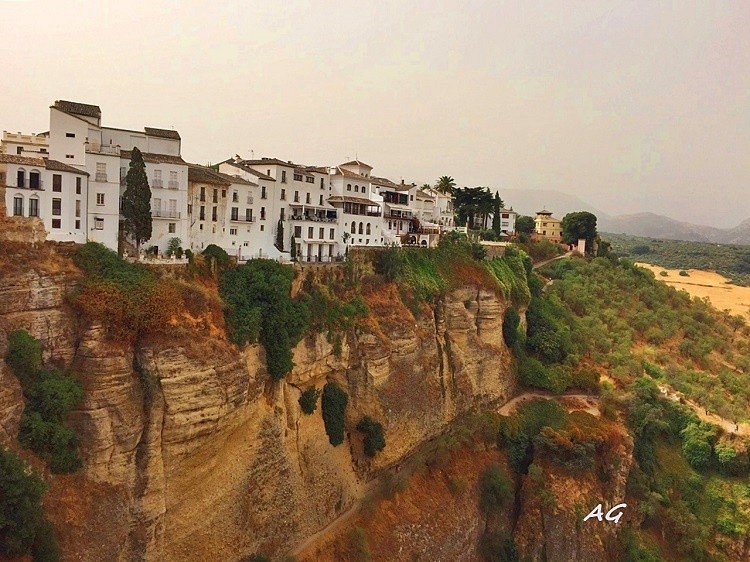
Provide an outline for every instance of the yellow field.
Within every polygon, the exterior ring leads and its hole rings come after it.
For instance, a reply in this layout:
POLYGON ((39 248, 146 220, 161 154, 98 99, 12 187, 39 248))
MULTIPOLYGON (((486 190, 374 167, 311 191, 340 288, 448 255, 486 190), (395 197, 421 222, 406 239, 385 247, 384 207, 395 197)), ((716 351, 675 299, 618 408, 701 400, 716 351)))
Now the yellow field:
POLYGON ((750 317, 750 287, 741 287, 728 283, 727 279, 714 272, 690 269, 686 270, 689 276, 679 276, 679 269, 670 269, 643 263, 636 263, 640 266, 650 270, 656 275, 656 279, 660 280, 678 289, 683 289, 693 296, 700 298, 708 297, 714 307, 720 310, 728 310, 732 313, 750 317), (661 275, 662 270, 668 273, 666 277, 661 275))

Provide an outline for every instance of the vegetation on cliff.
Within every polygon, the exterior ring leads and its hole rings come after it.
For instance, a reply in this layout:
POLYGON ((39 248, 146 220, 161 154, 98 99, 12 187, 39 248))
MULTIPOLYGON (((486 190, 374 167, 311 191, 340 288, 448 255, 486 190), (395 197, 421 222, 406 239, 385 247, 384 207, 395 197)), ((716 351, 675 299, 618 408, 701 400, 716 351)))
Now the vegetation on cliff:
POLYGON ((363 445, 366 456, 371 458, 384 449, 386 445, 383 428, 382 424, 368 416, 364 416, 356 426, 357 431, 364 435, 363 445))
POLYGON ((335 383, 328 383, 323 387, 322 400, 322 412, 326 434, 328 435, 330 444, 336 446, 344 442, 345 430, 345 415, 348 402, 348 394, 335 383))
POLYGON ((21 419, 18 438, 20 443, 33 451, 48 463, 50 470, 54 473, 66 473, 75 471, 82 465, 78 452, 78 439, 74 431, 64 425, 67 415, 83 398, 83 391, 79 383, 69 375, 56 370, 43 369, 41 358, 41 347, 38 341, 22 329, 9 333, 6 361, 20 381, 25 400, 25 406, 21 419))
POLYGON ((272 379, 279 380, 293 369, 292 349, 301 339, 310 322, 310 312, 308 306, 290 296, 294 271, 272 260, 253 260, 225 272, 221 277, 219 289, 226 306, 226 320, 231 339, 238 345, 260 342, 266 351, 267 367, 272 379))

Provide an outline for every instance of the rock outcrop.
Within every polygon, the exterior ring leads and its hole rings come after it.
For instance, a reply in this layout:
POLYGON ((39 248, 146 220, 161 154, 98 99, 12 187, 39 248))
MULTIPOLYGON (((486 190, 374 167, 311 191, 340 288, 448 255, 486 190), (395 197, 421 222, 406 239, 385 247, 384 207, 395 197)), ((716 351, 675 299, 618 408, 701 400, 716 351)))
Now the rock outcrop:
MULTIPOLYGON (((474 288, 460 289, 415 317, 400 301, 382 309, 374 306, 365 326, 346 333, 339 350, 322 334, 307 336, 294 351, 295 370, 281 382, 272 385, 266 371, 264 353, 259 345, 239 349, 223 341, 213 342, 211 354, 190 352, 208 336, 197 334, 174 345, 152 340, 126 346, 110 340, 101 326, 81 322, 65 304, 65 295, 75 288, 77 275, 29 272, 4 275, 0 291, 0 354, 4 354, 8 331, 23 327, 43 343, 46 361, 72 367, 85 389, 85 402, 71 414, 70 422, 80 434, 84 468, 75 476, 53 476, 44 508, 55 525, 64 560, 91 561, 218 559, 232 561, 257 551, 279 556, 336 518, 364 494, 367 481, 380 470, 398 463, 419 445, 442 431, 458 416, 480 406, 508 399, 515 391, 508 350, 502 341, 501 322, 506 303, 494 294, 474 288), (311 415, 303 415, 297 400, 304 389, 335 381, 350 394, 346 443, 334 448, 328 443, 319 409, 311 415), (353 427, 366 414, 384 423, 387 446, 373 461, 363 456, 361 438, 353 427)), ((6 442, 15 438, 22 409, 20 388, 3 365, 0 389, 0 438, 6 442)))

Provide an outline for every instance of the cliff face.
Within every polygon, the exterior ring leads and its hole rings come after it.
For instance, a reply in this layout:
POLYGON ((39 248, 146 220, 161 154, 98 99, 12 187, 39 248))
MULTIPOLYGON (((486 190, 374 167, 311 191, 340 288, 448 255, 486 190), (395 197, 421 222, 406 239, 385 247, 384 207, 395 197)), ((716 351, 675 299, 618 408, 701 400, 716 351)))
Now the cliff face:
MULTIPOLYGON (((442 430, 459 415, 479 405, 504 400, 515 392, 509 352, 502 342, 501 321, 506 304, 491 293, 469 287, 451 293, 439 305, 415 317, 397 299, 372 297, 367 325, 346 335, 338 355, 324 335, 310 335, 294 349, 295 369, 282 383, 270 384, 261 347, 251 346, 242 350, 201 332, 177 341, 146 341, 124 346, 108 340, 101 326, 80 323, 64 301, 77 280, 75 273, 39 273, 29 271, 5 274, 0 289, 0 355, 5 353, 7 331, 23 327, 42 342, 47 360, 74 367, 85 389, 85 401, 70 417, 82 440, 83 470, 72 476, 51 476, 45 509, 54 524, 65 560, 129 560, 236 559, 255 551, 279 555, 323 527, 362 496, 372 472, 399 462, 407 453, 442 430), (304 416, 297 402, 302 391, 314 385, 320 388, 328 381, 338 382, 349 394, 346 443, 334 448, 327 441, 320 412, 304 416), (384 424, 387 446, 373 461, 366 460, 355 424, 367 413, 384 424)), ((3 364, 0 383, 0 440, 13 446, 23 405, 17 381, 3 364)))

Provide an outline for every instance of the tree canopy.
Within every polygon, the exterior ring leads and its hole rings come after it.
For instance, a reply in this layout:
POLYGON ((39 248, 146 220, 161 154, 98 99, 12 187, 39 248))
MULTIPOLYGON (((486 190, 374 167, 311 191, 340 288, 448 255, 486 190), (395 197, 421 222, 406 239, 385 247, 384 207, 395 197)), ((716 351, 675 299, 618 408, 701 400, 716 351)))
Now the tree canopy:
POLYGON ((584 211, 580 211, 566 214, 561 221, 562 233, 563 241, 569 244, 574 244, 580 239, 586 239, 586 251, 589 253, 593 251, 593 244, 597 237, 597 218, 594 214, 584 211))
POLYGON ((456 187, 455 180, 451 176, 442 176, 436 181, 435 189, 442 194, 451 195, 456 187))
POLYGON ((459 225, 464 225, 468 220, 470 228, 474 226, 475 218, 479 218, 483 228, 486 227, 487 219, 493 208, 494 203, 493 196, 489 188, 485 187, 466 187, 453 189, 455 211, 459 225))
POLYGON ((123 194, 122 201, 123 230, 126 236, 130 237, 135 241, 136 249, 139 250, 141 243, 151 238, 152 234, 151 192, 148 182, 145 165, 142 154, 138 148, 134 147, 131 155, 131 159, 126 177, 126 188, 123 194))
POLYGON ((492 229, 498 236, 501 232, 501 214, 500 212, 503 206, 503 202, 500 197, 498 192, 496 192, 493 201, 493 208, 492 229))

